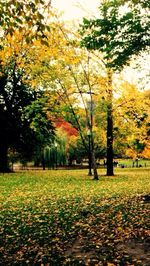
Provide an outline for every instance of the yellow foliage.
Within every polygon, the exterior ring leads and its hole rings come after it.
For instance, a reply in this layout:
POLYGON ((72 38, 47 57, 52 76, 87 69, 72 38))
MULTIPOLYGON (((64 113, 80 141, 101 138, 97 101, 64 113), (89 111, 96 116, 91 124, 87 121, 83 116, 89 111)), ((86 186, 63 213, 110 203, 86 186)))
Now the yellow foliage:
POLYGON ((149 142, 142 153, 141 152, 141 157, 148 159, 150 159, 150 140, 149 142))
POLYGON ((126 153, 125 151, 126 156, 130 158, 135 159, 137 158, 137 154, 136 151, 130 148, 126 149, 126 153))

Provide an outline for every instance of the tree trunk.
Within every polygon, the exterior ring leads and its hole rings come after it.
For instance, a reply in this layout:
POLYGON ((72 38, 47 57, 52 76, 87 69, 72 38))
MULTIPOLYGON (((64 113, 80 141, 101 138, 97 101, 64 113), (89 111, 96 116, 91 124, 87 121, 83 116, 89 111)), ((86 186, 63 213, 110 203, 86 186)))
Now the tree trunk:
POLYGON ((89 141, 88 145, 89 143, 88 147, 89 145, 88 150, 88 165, 89 167, 88 176, 92 176, 92 159, 91 144, 91 137, 92 136, 88 135, 88 143, 89 141))
POLYGON ((92 153, 92 162, 93 168, 94 178, 92 179, 96 180, 99 180, 98 175, 96 162, 95 157, 95 153, 93 148, 92 153))
POLYGON ((8 164, 8 155, 7 157, 8 148, 6 144, 4 143, 2 144, 1 142, 0 147, 0 171, 1 173, 10 172, 10 170, 8 164))
POLYGON ((107 100, 107 176, 112 176, 114 175, 113 166, 113 118, 112 101, 112 96, 113 98, 112 91, 112 74, 111 70, 108 70, 108 83, 107 100))
MULTIPOLYGON (((96 162, 95 158, 95 154, 94 141, 92 129, 92 126, 91 129, 91 150, 92 164, 94 176, 93 180, 94 179, 95 180, 99 180, 98 175, 96 162)), ((93 126, 93 123, 92 124, 93 126)))
POLYGON ((95 157, 95 150, 94 143, 93 128, 93 110, 94 108, 92 96, 91 86, 90 89, 90 120, 89 125, 90 133, 91 145, 91 149, 92 165, 93 169, 94 177, 93 179, 95 180, 99 180, 98 175, 96 162, 95 157))

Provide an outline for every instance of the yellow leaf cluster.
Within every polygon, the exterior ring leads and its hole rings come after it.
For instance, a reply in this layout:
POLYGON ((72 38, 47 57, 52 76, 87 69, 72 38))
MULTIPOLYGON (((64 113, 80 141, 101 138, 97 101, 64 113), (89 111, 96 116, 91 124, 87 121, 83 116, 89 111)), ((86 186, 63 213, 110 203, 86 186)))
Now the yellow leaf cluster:
POLYGON ((4 40, 3 41, 3 47, 0 51, 0 53, 1 63, 3 67, 9 66, 10 62, 15 61, 19 67, 23 67, 25 62, 26 56, 27 53, 29 49, 29 44, 28 46, 24 39, 24 35, 20 33, 20 32, 16 30, 12 37, 10 34, 6 35, 4 40))
POLYGON ((141 154, 141 157, 145 158, 150 159, 150 141, 149 141, 144 150, 141 154))

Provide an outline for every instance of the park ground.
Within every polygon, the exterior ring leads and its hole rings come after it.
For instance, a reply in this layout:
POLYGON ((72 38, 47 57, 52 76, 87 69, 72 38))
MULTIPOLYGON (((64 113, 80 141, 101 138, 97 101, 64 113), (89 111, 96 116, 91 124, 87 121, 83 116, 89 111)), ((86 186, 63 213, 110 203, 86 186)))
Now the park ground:
POLYGON ((80 265, 125 266, 129 265, 142 266, 150 266, 150 232, 149 225, 150 219, 149 215, 150 203, 150 167, 143 168, 124 168, 115 169, 115 176, 111 177, 105 176, 105 169, 99 169, 99 181, 94 181, 87 174, 87 170, 70 170, 28 171, 19 171, 15 173, 7 174, 0 174, 0 265, 11 266, 16 265, 20 266, 29 265, 43 266, 80 265))

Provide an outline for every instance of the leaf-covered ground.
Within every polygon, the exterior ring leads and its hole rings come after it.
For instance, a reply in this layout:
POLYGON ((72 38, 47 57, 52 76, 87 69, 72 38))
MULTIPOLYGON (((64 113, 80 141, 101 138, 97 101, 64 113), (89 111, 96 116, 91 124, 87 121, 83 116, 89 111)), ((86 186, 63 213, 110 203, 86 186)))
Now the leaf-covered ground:
POLYGON ((100 171, 101 176, 98 182, 90 179, 87 175, 86 170, 64 171, 40 171, 38 172, 30 171, 11 174, 4 174, 0 176, 0 199, 1 203, 0 220, 0 265, 16 265, 20 266, 29 265, 47 265, 105 265, 109 266, 118 265, 122 266, 131 265, 147 266, 150 265, 150 200, 148 195, 150 195, 150 169, 119 169, 114 177, 105 177, 103 172, 100 171))

